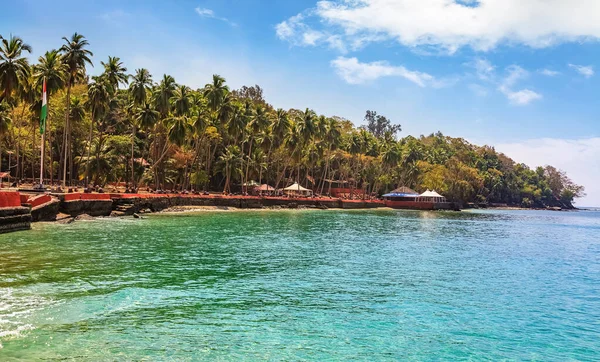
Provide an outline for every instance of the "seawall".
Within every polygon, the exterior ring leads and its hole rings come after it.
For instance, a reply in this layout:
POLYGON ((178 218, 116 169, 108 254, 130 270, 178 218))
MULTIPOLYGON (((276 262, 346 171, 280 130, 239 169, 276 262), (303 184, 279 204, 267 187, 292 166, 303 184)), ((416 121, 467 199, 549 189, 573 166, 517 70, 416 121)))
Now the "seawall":
POLYGON ((31 206, 26 203, 22 203, 22 199, 19 192, 7 191, 8 192, 0 192, 0 233, 13 232, 11 231, 25 230, 30 229, 31 221, 31 206))

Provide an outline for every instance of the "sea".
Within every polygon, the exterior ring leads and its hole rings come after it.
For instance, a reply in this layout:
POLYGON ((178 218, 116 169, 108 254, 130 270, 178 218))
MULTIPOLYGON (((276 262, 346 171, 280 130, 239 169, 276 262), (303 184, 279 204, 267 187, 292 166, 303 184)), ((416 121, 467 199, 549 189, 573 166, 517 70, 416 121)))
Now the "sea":
POLYGON ((553 211, 490 210, 451 212, 383 210, 311 210, 261 211, 213 211, 149 215, 143 219, 104 218, 67 224, 36 223, 30 231, 0 235, 0 361, 369 361, 600 361, 600 211, 557 212, 553 211))

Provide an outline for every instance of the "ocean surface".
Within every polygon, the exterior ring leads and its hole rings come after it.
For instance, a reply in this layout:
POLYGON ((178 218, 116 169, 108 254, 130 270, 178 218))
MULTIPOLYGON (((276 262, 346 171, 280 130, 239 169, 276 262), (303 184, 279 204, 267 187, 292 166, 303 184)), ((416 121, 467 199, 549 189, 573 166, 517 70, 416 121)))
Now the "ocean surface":
POLYGON ((192 214, 152 215, 145 219, 100 219, 69 224, 35 224, 31 231, 0 235, 0 361, 27 360, 152 361, 337 360, 341 361, 462 360, 600 361, 600 211, 563 212, 529 211, 485 211, 451 212, 294 210, 290 211, 205 212, 192 214))

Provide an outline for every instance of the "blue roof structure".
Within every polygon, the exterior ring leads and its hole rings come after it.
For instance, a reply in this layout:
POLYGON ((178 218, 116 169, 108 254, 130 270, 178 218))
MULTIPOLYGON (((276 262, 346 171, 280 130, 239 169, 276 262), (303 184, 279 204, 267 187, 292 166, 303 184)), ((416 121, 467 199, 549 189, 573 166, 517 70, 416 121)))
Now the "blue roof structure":
POLYGON ((411 198, 409 197, 415 198, 420 196, 419 194, 405 193, 397 193, 391 192, 393 193, 384 194, 383 197, 406 197, 411 198))

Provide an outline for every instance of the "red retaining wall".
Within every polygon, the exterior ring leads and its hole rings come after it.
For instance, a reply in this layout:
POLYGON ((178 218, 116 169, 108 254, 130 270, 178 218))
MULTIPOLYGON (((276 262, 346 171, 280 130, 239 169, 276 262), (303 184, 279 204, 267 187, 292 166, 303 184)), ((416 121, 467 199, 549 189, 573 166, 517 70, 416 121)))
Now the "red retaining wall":
POLYGON ((395 201, 385 200, 385 206, 393 208, 409 209, 426 210, 434 210, 434 202, 424 202, 402 201, 395 201))
POLYGON ((43 195, 31 196, 28 198, 27 203, 31 204, 32 208, 33 208, 51 201, 52 197, 50 195, 44 194, 43 195))
POLYGON ((19 192, 0 192, 0 208, 5 207, 20 207, 21 205, 21 197, 19 192))
POLYGON ((111 200, 111 195, 109 194, 98 194, 76 193, 72 193, 70 194, 65 194, 64 197, 64 201, 89 200, 111 200))

